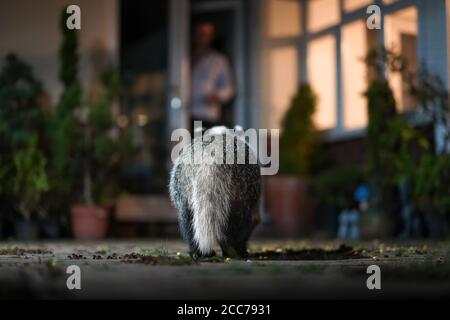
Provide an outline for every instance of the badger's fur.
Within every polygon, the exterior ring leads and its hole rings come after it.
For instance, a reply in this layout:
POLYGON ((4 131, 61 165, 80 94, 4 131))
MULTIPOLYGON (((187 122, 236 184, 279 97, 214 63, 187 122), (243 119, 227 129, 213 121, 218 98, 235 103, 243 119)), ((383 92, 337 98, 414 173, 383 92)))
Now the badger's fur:
POLYGON ((222 130, 216 131, 212 130, 207 137, 193 139, 191 144, 184 149, 174 163, 170 179, 170 194, 172 202, 178 210, 180 230, 183 237, 188 243, 191 255, 195 257, 215 255, 214 246, 219 245, 224 256, 232 256, 245 257, 247 242, 253 228, 259 221, 259 210, 258 202, 260 194, 260 168, 256 161, 256 157, 250 146, 237 134, 228 132, 226 136, 222 130), (202 162, 194 162, 195 155, 206 150, 220 150, 214 148, 223 148, 223 154, 204 152, 202 162), (245 162, 241 164, 237 161, 237 152, 245 152, 245 162), (233 164, 225 164, 226 155, 232 152, 234 159, 233 164), (213 160, 223 156, 221 165, 208 160, 213 160))

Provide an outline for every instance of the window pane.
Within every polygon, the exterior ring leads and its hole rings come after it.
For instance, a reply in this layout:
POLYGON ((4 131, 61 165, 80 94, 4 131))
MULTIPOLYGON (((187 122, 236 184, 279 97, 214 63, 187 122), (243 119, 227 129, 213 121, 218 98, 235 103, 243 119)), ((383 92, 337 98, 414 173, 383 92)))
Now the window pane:
POLYGON ((271 37, 283 37, 296 36, 300 35, 301 31, 300 22, 300 5, 298 1, 294 0, 270 0, 268 7, 268 35, 271 37))
POLYGON ((342 54, 343 104, 344 126, 347 129, 352 129, 364 127, 367 123, 366 99, 362 96, 367 84, 366 77, 366 67, 363 60, 366 55, 367 49, 366 27, 365 22, 360 20, 346 25, 342 29, 342 37, 341 48, 342 54))
POLYGON ((307 52, 308 56, 308 78, 311 85, 318 97, 317 111, 314 116, 315 123, 319 129, 330 129, 336 127, 336 84, 335 39, 331 34, 320 38, 309 43, 307 52))
POLYGON ((269 52, 270 75, 269 81, 271 116, 270 123, 272 128, 280 128, 282 119, 298 86, 298 56, 296 47, 292 46, 289 46, 273 49, 269 52))
POLYGON ((344 10, 347 11, 351 11, 363 8, 364 7, 366 7, 373 3, 373 0, 345 0, 344 3, 344 10))
MULTIPOLYGON (((404 56, 408 62, 410 71, 415 73, 417 69, 417 31, 418 27, 417 14, 417 9, 414 7, 410 7, 385 16, 385 46, 389 49, 404 56)), ((394 94, 397 104, 399 110, 402 111, 415 108, 415 102, 409 93, 408 87, 400 74, 396 73, 394 74, 388 74, 389 82, 394 92, 394 94)))
POLYGON ((311 32, 319 31, 320 30, 333 25, 339 22, 340 18, 339 0, 308 0, 308 30, 311 32))

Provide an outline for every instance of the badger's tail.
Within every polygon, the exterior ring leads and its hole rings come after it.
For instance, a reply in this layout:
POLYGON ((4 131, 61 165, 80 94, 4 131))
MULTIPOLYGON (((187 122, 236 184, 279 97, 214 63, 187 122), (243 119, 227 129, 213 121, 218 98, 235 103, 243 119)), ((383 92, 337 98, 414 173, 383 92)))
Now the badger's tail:
POLYGON ((194 180, 192 193, 191 204, 193 211, 193 222, 194 239, 201 254, 206 255, 212 253, 214 246, 219 242, 224 239, 226 226, 229 216, 232 187, 230 173, 225 170, 221 170, 220 166, 214 165, 204 165, 198 173, 194 180))

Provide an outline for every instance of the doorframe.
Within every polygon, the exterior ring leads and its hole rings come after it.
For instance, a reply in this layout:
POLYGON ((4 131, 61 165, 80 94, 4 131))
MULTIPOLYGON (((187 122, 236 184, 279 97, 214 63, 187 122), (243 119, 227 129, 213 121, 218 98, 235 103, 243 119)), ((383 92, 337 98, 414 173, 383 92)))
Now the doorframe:
POLYGON ((179 128, 189 128, 189 115, 187 110, 190 92, 190 66, 189 45, 190 5, 190 0, 170 0, 169 7, 169 30, 168 53, 167 110, 168 119, 167 124, 167 136, 170 137, 173 130, 179 128))
POLYGON ((244 69, 245 56, 244 49, 244 43, 243 2, 238 0, 217 0, 217 1, 193 3, 191 7, 190 16, 193 14, 199 14, 224 10, 231 10, 234 18, 233 29, 234 38, 233 41, 233 72, 235 79, 235 84, 237 93, 236 98, 234 103, 233 118, 235 125, 240 125, 244 127, 248 124, 248 119, 246 119, 245 107, 245 100, 247 95, 245 74, 244 69))

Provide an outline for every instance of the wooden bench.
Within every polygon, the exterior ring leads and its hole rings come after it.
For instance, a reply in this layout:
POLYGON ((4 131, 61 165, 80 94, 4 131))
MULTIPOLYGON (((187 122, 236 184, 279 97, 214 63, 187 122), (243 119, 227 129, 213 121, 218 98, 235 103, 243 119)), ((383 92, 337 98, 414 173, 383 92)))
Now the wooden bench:
POLYGON ((137 236, 168 236, 178 233, 177 224, 177 211, 170 202, 168 196, 164 195, 147 195, 143 196, 137 195, 122 195, 117 201, 115 213, 115 223, 117 223, 114 234, 129 236, 136 236, 132 231, 137 232, 137 236))

